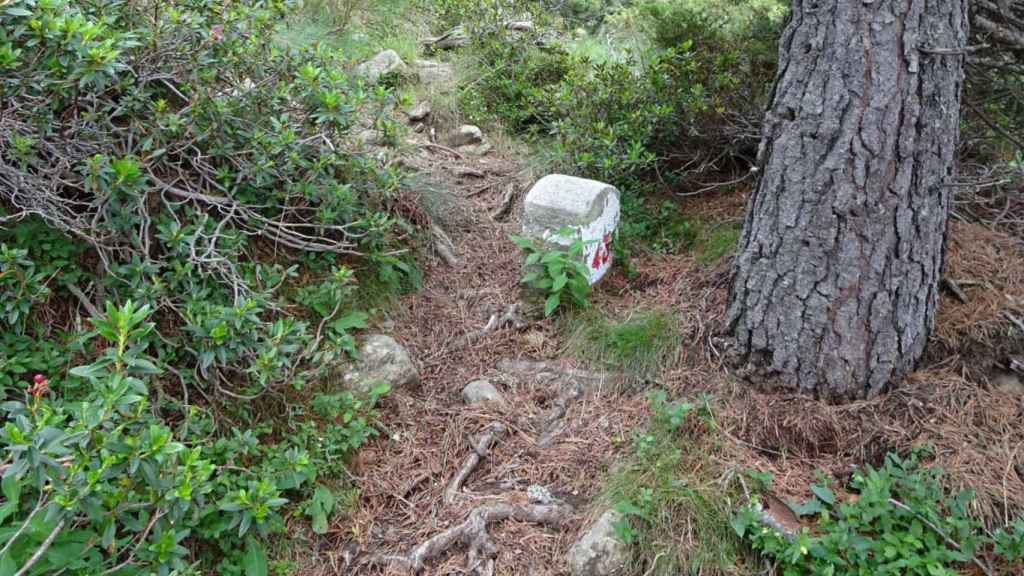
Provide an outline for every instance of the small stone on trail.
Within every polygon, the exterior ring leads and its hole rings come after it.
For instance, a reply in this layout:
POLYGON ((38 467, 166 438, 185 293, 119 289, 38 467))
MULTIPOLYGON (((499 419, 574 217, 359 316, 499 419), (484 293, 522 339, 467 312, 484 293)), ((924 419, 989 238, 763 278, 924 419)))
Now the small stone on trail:
POLYGON ((406 113, 410 121, 417 122, 424 121, 431 113, 431 107, 429 102, 425 101, 418 104, 406 113))
POLYGON ((466 385, 462 391, 463 399, 466 404, 473 405, 490 402, 500 405, 505 405, 505 399, 489 380, 476 380, 466 385))
POLYGON ((565 247, 570 246, 578 237, 584 241, 583 258, 589 271, 591 284, 598 282, 611 267, 611 242, 619 222, 620 203, 618 190, 613 186, 597 181, 564 175, 552 174, 540 179, 529 191, 524 201, 523 232, 525 236, 565 247), (577 236, 570 238, 559 237, 558 232, 566 227, 572 229, 577 236))
POLYGON ((407 350, 392 337, 380 334, 367 336, 359 350, 359 359, 344 374, 342 378, 345 385, 357 392, 366 393, 382 382, 389 384, 393 390, 417 383, 419 379, 418 372, 407 350))
POLYGON ((405 74, 408 72, 408 68, 396 51, 388 49, 380 52, 371 59, 361 64, 356 67, 356 73, 364 79, 368 84, 374 84, 378 82, 382 76, 394 73, 405 74))
POLYGON ((472 125, 463 125, 449 134, 447 139, 449 144, 453 147, 459 147, 479 144, 483 142, 483 134, 480 128, 472 125))
POLYGON ((629 547, 616 535, 615 524, 623 518, 622 514, 614 510, 607 510, 569 550, 569 564, 571 576, 618 576, 623 574, 630 557, 629 547))

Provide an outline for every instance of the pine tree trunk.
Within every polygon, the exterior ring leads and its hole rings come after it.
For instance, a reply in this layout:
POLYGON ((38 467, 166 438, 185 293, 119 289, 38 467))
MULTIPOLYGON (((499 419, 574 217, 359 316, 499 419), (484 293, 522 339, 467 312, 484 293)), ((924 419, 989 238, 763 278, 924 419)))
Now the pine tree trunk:
POLYGON ((837 401, 875 395, 910 372, 922 355, 934 322, 945 250, 952 177, 959 134, 959 106, 968 23, 967 0, 794 0, 792 15, 781 40, 779 69, 771 106, 767 112, 759 157, 760 181, 750 203, 738 251, 728 313, 729 327, 743 373, 756 383, 837 401))

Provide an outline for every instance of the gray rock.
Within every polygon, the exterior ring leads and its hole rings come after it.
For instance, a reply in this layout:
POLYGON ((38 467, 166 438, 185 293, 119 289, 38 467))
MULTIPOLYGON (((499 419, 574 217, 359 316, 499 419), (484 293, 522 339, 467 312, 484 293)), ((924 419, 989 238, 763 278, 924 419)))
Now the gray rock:
POLYGON ((568 246, 577 238, 582 238, 584 245, 583 261, 587 264, 590 275, 590 283, 595 284, 611 267, 611 253, 610 242, 618 225, 620 208, 619 193, 615 187, 601 182, 565 175, 553 174, 540 179, 527 194, 524 201, 523 230, 525 236, 556 245, 568 246), (561 236, 559 233, 565 227, 573 231, 570 237, 561 236))
POLYGON ((419 78, 421 83, 429 84, 442 90, 455 84, 455 74, 454 69, 450 64, 427 60, 417 60, 414 64, 415 70, 419 78))
POLYGON ((366 393, 380 383, 388 383, 393 390, 414 384, 419 381, 418 372, 407 350, 391 337, 386 335, 371 335, 366 337, 359 350, 359 358, 355 363, 342 377, 344 384, 355 391, 366 393))
POLYGON ((407 112, 407 115, 410 121, 417 122, 425 120, 432 112, 431 107, 429 102, 423 101, 407 112))
POLYGON ((388 49, 379 53, 371 59, 361 64, 356 67, 356 73, 364 79, 368 84, 375 84, 384 76, 390 74, 397 74, 404 75, 408 74, 408 67, 395 50, 388 49))
POLYGON ((471 382, 465 386, 462 392, 463 399, 466 404, 473 405, 489 402, 501 405, 505 405, 505 400, 503 396, 491 382, 487 380, 477 380, 471 382))
POLYGON ((481 144, 483 141, 483 133, 479 127, 471 125, 462 125, 449 134, 447 140, 450 145, 457 148, 458 147, 481 144))
POLYGON ((629 547, 617 536, 614 525, 622 518, 622 514, 613 510, 609 510, 603 514, 589 528, 579 541, 572 546, 569 552, 569 564, 571 576, 617 576, 625 573, 626 566, 630 558, 629 547))
POLYGON ((467 45, 469 41, 469 37, 463 26, 460 25, 450 30, 435 38, 430 38, 422 42, 426 48, 437 50, 448 50, 461 47, 467 45))

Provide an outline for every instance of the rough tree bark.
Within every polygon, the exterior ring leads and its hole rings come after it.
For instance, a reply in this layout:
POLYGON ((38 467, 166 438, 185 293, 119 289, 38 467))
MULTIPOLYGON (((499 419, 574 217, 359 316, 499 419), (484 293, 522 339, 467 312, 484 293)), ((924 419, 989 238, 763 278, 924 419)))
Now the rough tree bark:
POLYGON ((874 395, 912 370, 923 352, 934 321, 944 258, 951 191, 947 183, 953 174, 968 23, 967 0, 794 0, 791 18, 781 38, 779 67, 772 103, 766 115, 759 158, 760 182, 750 202, 736 260, 727 318, 736 356, 744 375, 757 383, 838 401, 874 395))

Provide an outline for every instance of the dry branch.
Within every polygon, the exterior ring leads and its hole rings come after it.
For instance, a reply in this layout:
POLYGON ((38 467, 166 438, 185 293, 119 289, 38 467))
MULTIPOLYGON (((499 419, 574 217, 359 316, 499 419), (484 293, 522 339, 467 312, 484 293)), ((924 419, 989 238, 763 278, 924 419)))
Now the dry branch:
POLYGON ((501 202, 496 210, 492 214, 492 219, 499 221, 503 221, 508 217, 515 202, 519 195, 520 188, 514 179, 506 187, 501 202))

